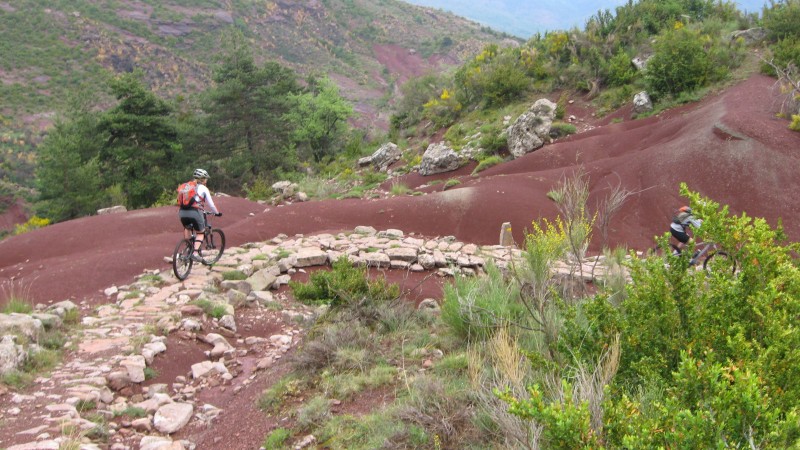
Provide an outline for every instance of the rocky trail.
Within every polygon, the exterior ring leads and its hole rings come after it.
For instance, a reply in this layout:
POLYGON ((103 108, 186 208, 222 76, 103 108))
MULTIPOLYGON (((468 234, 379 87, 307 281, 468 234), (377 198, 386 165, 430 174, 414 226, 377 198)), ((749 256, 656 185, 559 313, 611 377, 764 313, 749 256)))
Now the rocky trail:
MULTIPOLYGON (((389 280, 400 280, 405 297, 414 300, 408 281, 414 273, 435 284, 457 273, 471 276, 482 271, 488 260, 504 268, 521 252, 507 245, 479 246, 458 241, 453 237, 427 239, 392 229, 379 232, 364 225, 349 233, 289 237, 282 235, 265 242, 247 244, 227 249, 219 263, 212 267, 196 265, 187 280, 179 281, 168 270, 146 270, 129 285, 112 286, 103 291, 109 301, 82 315, 80 325, 71 331, 64 361, 50 374, 40 376, 25 393, 5 393, 0 444, 8 450, 59 449, 71 444, 82 449, 189 449, 202 448, 257 449, 266 434, 288 418, 273 418, 258 410, 256 403, 263 390, 287 372, 286 358, 301 341, 304 329, 321 310, 295 302, 286 286, 291 279, 306 280, 310 271, 322 268, 345 255, 355 264, 366 266, 371 276, 384 276, 389 280), (247 276, 244 280, 224 280, 232 270, 247 276)), ((78 304, 64 300, 32 315, 11 315, 2 322, 33 339, 45 328, 54 326, 78 304)), ((420 308, 439 308, 437 299, 418 301, 420 308)), ((309 435, 306 444, 311 445, 314 437, 309 435)))

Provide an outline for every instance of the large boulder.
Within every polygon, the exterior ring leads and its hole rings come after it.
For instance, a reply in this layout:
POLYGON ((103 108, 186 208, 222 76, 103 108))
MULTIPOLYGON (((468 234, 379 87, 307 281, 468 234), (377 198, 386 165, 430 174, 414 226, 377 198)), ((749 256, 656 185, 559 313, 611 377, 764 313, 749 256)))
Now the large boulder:
POLYGON ((507 130, 508 144, 509 150, 514 158, 522 156, 543 146, 544 140, 548 138, 549 134, 555 115, 557 105, 551 101, 546 99, 538 99, 529 110, 521 115, 517 119, 507 130))
POLYGON ((359 159, 358 164, 361 166, 372 164, 375 169, 381 171, 386 171, 390 165, 399 159, 402 155, 402 150, 395 144, 390 142, 383 145, 370 156, 359 159))
POLYGON ((643 71, 646 69, 648 61, 652 58, 652 55, 643 55, 632 58, 631 63, 635 66, 638 71, 643 71))
POLYGON ((189 403, 169 403, 160 407, 153 417, 153 424, 158 431, 165 434, 171 434, 183 428, 190 420, 194 412, 194 406, 189 403))
POLYGON ((461 164, 461 157, 452 149, 443 142, 430 144, 423 155, 419 169, 419 173, 424 176, 447 172, 455 170, 459 168, 461 164))
POLYGON ((26 353, 24 349, 21 345, 16 344, 16 337, 11 335, 5 335, 0 341, 0 375, 3 375, 19 368, 24 362, 26 357, 26 353))
POLYGON ((38 342, 38 337, 44 328, 41 321, 29 315, 16 313, 6 314, 0 313, 0 336, 11 334, 20 334, 24 336, 31 342, 38 342))
POLYGON ((730 41, 736 41, 742 39, 745 44, 749 45, 760 42, 766 39, 768 33, 766 29, 760 27, 756 27, 745 30, 741 30, 735 31, 730 34, 730 41))
POLYGON ((284 180, 274 183, 271 187, 274 191, 280 195, 284 199, 292 197, 295 194, 299 187, 297 183, 292 183, 294 182, 284 180))
POLYGON ((633 113, 639 114, 653 110, 653 105, 651 100, 646 90, 638 93, 634 96, 633 103, 633 113))
POLYGON ((121 205, 117 205, 115 206, 106 208, 98 209, 97 212, 98 215, 114 214, 119 213, 127 212, 127 210, 125 206, 121 205))

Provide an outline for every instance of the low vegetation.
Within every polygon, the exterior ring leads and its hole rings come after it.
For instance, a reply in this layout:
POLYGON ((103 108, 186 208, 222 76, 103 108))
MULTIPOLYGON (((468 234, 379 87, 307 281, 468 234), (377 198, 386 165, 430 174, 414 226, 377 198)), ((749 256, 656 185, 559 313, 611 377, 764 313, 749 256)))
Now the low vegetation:
POLYGON ((791 322, 800 305, 797 244, 788 244, 780 228, 772 228, 762 219, 730 215, 727 208, 682 186, 681 193, 705 220, 697 239, 717 242, 741 264, 738 272, 695 270, 683 256, 640 259, 621 250, 606 252, 607 277, 592 290, 583 289, 551 271, 554 264, 586 245, 592 234, 574 232, 601 226, 608 208, 590 216, 571 201, 582 198, 585 178, 579 174, 552 189, 561 215, 553 222, 533 223, 527 235, 523 261, 504 270, 488 264, 485 275, 473 277, 458 276, 446 287, 439 315, 397 301, 393 286, 367 278, 368 272, 339 260, 330 272, 316 272, 309 282, 291 285, 296 298, 332 306, 315 324, 292 359, 293 371, 266 391, 258 403, 266 413, 292 417, 282 428, 265 437, 267 449, 290 445, 310 433, 329 449, 353 449, 385 446, 439 448, 715 448, 721 445, 762 448, 792 448, 799 445, 797 369, 800 335, 791 322))
MULTIPOLYGON (((22 346, 26 353, 22 365, 3 374, 0 378, 0 383, 11 387, 16 390, 21 390, 29 386, 37 376, 46 374, 61 362, 70 330, 78 324, 80 319, 78 309, 74 308, 65 313, 63 317, 53 321, 41 320, 45 328, 33 338, 18 332, 10 334, 14 339, 15 344, 22 346)), ((3 314, 36 314, 31 301, 26 298, 26 290, 15 286, 1 290, 5 300, 5 305, 2 311, 3 314)))

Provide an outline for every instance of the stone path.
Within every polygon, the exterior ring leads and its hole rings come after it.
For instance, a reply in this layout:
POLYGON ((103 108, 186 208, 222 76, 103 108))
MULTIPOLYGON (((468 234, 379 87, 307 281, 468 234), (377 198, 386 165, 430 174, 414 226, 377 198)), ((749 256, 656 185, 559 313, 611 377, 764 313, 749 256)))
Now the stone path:
MULTIPOLYGON (((83 449, 195 449, 190 441, 172 440, 170 436, 191 422, 211 424, 220 411, 215 405, 197 403, 198 393, 211 387, 228 386, 236 393, 283 356, 301 338, 301 324, 312 320, 317 311, 275 294, 275 289, 288 283, 292 276, 307 267, 326 265, 345 255, 355 264, 397 270, 432 271, 446 277, 458 272, 471 275, 482 272, 487 259, 504 268, 522 253, 509 247, 467 245, 451 237, 428 239, 405 235, 401 230, 377 231, 370 227, 358 227, 351 233, 288 237, 281 235, 271 240, 227 249, 222 259, 212 269, 197 265, 188 279, 180 283, 169 270, 144 272, 133 284, 105 289, 110 302, 100 307, 90 316, 83 316, 81 326, 65 347, 75 349, 49 376, 36 379, 34 394, 10 394, 10 405, 3 406, 0 419, 5 426, 33 425, 16 433, 13 442, 0 442, 8 450, 57 449, 72 443, 83 449), (152 363, 167 353, 168 336, 177 334, 204 347, 207 360, 191 365, 191 372, 178 376, 170 383, 143 385, 152 375, 152 363), (279 331, 268 336, 242 336, 237 330, 240 311, 247 309, 257 322, 273 319, 280 324, 279 331), (245 274, 246 280, 224 280, 223 274, 234 270, 245 274)), ((50 307, 50 311, 62 314, 75 306, 68 301, 50 307)))

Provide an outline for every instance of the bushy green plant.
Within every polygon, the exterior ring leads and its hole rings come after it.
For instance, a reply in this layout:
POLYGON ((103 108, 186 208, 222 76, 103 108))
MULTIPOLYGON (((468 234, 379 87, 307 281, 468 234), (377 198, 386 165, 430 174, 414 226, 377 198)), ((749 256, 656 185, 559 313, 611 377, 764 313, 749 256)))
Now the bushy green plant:
POLYGON ((519 293, 517 286, 505 282, 502 274, 496 266, 490 264, 486 266, 487 276, 475 277, 456 276, 452 283, 445 285, 441 316, 442 320, 457 335, 470 341, 479 340, 484 340, 493 334, 499 327, 506 326, 510 323, 519 323, 525 315, 524 306, 517 301, 519 293))
POLYGON ((370 188, 374 187, 383 182, 388 178, 388 174, 381 172, 367 171, 363 176, 363 180, 364 186, 370 188))
POLYGON ((530 87, 530 80, 521 62, 519 52, 512 49, 500 49, 496 44, 490 44, 470 62, 461 67, 455 75, 456 91, 460 103, 467 105, 483 102, 486 106, 491 107, 501 105, 518 96, 530 87))
POLYGON ((448 179, 444 184, 443 189, 445 190, 451 187, 456 186, 461 184, 461 181, 457 179, 453 178, 452 179, 448 179))
POLYGON ((297 410, 297 424, 300 429, 305 430, 310 430, 321 427, 331 418, 331 410, 330 412, 331 400, 322 396, 315 396, 297 410))
POLYGON ((283 406, 284 401, 300 394, 303 387, 303 382, 293 375, 289 375, 282 378, 273 384, 261 394, 257 402, 257 406, 264 412, 272 412, 276 411, 283 406))
POLYGON ((550 136, 556 138, 567 136, 576 133, 577 129, 574 125, 568 123, 562 122, 554 122, 551 127, 550 132, 550 136))
POLYGON ((390 284, 383 278, 368 280, 366 268, 355 267, 345 256, 333 262, 331 271, 320 270, 311 274, 307 283, 303 283, 292 281, 289 284, 296 299, 308 302, 329 304, 333 306, 340 306, 352 301, 360 301, 365 298, 373 302, 379 303, 396 298, 399 294, 399 287, 395 284, 390 284))
POLYGON ((482 134, 479 140, 479 146, 483 149, 484 153, 491 155, 500 153, 502 151, 507 149, 508 145, 507 136, 499 127, 493 126, 482 132, 482 134))
POLYGON ((602 438, 591 428, 591 418, 588 402, 583 402, 574 398, 572 385, 563 380, 561 390, 564 398, 554 399, 546 399, 542 390, 537 384, 529 388, 530 397, 526 399, 517 399, 507 391, 499 394, 500 398, 509 404, 509 412, 524 419, 533 420, 543 426, 542 441, 544 448, 565 450, 601 448, 602 438))
POLYGON ((152 208, 166 206, 172 206, 176 205, 176 192, 170 189, 163 189, 161 194, 159 196, 150 207, 152 208))
POLYGON ((475 168, 472 173, 474 175, 482 171, 499 164, 504 161, 502 157, 495 155, 487 157, 481 160, 475 168))
POLYGON ((703 36, 684 27, 669 31, 660 36, 654 47, 654 55, 647 63, 646 79, 652 93, 657 96, 670 95, 676 95, 684 91, 689 91, 705 85, 709 81, 713 67, 711 59, 705 49, 703 36))
POLYGON ((204 313, 212 317, 216 318, 220 318, 227 314, 227 309, 223 305, 204 299, 200 299, 192 302, 192 304, 196 305, 203 309, 204 313))
POLYGON ((258 177, 250 183, 244 183, 243 188, 247 198, 253 201, 269 199, 274 193, 270 182, 264 177, 258 177))
POLYGON ((792 37, 796 38, 800 38, 800 3, 796 0, 779 0, 772 1, 770 7, 765 7, 763 11, 763 22, 764 26, 769 32, 769 37, 774 40, 778 40, 792 37))
MULTIPOLYGON (((793 64, 797 67, 800 67, 800 37, 788 37, 779 40, 774 44, 770 46, 770 51, 772 55, 772 63, 780 69, 786 68, 789 64, 793 64)), ((761 72, 773 76, 777 76, 774 67, 766 62, 762 62, 761 68, 761 72)))
POLYGON ((290 430, 281 427, 276 429, 269 433, 269 434, 265 439, 263 446, 265 450, 277 450, 285 448, 287 440, 291 437, 292 433, 290 430))
POLYGON ((397 183, 392 183, 390 190, 391 195, 404 195, 409 193, 410 192, 410 188, 406 185, 405 184, 400 182, 395 182, 397 183))
POLYGON ((621 86, 631 83, 637 75, 636 68, 633 66, 630 55, 621 49, 608 61, 607 78, 608 84, 612 86, 621 86))
POLYGON ((24 314, 30 314, 33 310, 32 303, 23 299, 11 296, 13 297, 8 298, 7 302, 3 308, 2 312, 5 314, 17 313, 24 314))
POLYGON ((241 280, 245 280, 249 277, 245 273, 239 270, 229 270, 231 271, 226 271, 222 273, 223 280, 234 280, 232 281, 241 280))

